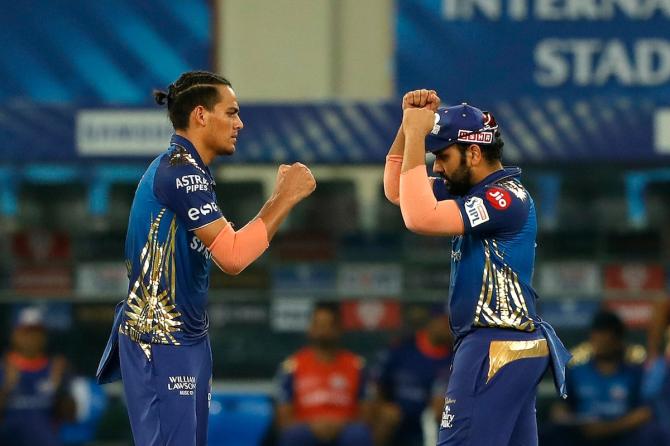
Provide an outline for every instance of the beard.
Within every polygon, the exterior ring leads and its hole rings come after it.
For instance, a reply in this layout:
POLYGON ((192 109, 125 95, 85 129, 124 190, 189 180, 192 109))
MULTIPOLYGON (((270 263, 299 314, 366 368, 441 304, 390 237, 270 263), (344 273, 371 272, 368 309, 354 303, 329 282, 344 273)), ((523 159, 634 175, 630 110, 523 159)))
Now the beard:
POLYGON ((457 170, 452 173, 449 177, 443 175, 446 181, 446 186, 449 193, 455 196, 463 196, 468 193, 472 186, 471 178, 472 174, 471 169, 467 167, 465 157, 461 157, 461 162, 457 170))

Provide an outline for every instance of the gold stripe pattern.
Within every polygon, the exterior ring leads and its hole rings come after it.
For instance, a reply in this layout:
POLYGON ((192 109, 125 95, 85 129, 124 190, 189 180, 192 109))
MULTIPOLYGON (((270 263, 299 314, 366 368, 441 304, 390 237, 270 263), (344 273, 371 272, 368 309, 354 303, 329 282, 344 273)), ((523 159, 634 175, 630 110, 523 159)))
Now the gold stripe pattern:
POLYGON ((549 352, 546 339, 540 339, 529 341, 491 341, 489 348, 489 368, 487 378, 487 383, 491 380, 500 369, 506 365, 514 361, 526 358, 534 358, 548 356, 549 352))
POLYGON ((534 322, 530 319, 529 314, 519 281, 518 276, 511 268, 502 261, 504 255, 498 250, 497 240, 483 240, 485 261, 482 277, 482 285, 475 312, 474 325, 479 326, 505 328, 511 328, 523 331, 531 332, 535 330, 534 322), (492 256, 496 256, 499 262, 492 262, 492 256), (498 267, 497 263, 503 265, 498 267))
POLYGON ((152 222, 150 228, 147 241, 141 252, 140 261, 141 270, 130 291, 127 300, 126 320, 124 326, 124 331, 133 341, 137 342, 149 335, 151 343, 177 345, 181 344, 174 338, 174 333, 179 331, 182 323, 179 319, 181 315, 176 309, 175 283, 176 277, 175 250, 176 220, 175 216, 170 223, 167 239, 163 244, 158 241, 158 235, 161 221, 165 213, 165 207, 152 222))

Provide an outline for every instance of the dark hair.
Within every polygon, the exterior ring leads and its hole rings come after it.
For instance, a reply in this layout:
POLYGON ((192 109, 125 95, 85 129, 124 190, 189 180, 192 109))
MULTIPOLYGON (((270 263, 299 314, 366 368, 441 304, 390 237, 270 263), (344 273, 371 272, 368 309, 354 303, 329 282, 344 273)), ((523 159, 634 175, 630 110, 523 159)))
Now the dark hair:
POLYGON ((603 310, 597 313, 594 317, 591 324, 591 331, 605 331, 613 333, 618 337, 622 337, 625 335, 626 329, 622 319, 616 314, 612 312, 603 310))
MULTIPOLYGON (((496 130, 493 143, 489 144, 476 144, 481 148, 482 154, 485 160, 489 163, 497 161, 502 161, 502 153, 504 142, 502 138, 499 130, 496 130)), ((462 155, 464 155, 467 148, 471 145, 476 143, 456 143, 462 155)))
POLYGON ((321 302, 316 304, 313 311, 313 315, 320 311, 330 312, 338 326, 341 321, 339 307, 336 303, 328 302, 321 302))
POLYGON ((182 74, 174 83, 169 85, 167 92, 158 90, 154 90, 153 95, 157 104, 162 105, 167 104, 169 118, 172 123, 175 130, 188 128, 190 114, 194 108, 200 105, 204 106, 208 110, 212 110, 215 105, 220 99, 218 91, 216 87, 220 85, 231 86, 231 83, 223 77, 216 74, 204 71, 190 71, 182 74))

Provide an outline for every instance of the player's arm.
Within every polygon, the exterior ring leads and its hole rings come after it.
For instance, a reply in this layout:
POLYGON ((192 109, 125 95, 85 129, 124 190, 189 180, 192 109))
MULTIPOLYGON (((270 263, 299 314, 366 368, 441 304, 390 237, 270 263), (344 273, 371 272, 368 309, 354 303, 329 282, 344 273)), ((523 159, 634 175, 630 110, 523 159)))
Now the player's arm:
POLYGON ((460 209, 455 200, 437 201, 426 172, 425 159, 425 138, 434 125, 434 112, 428 108, 409 108, 404 111, 403 122, 403 129, 405 136, 405 145, 400 180, 400 205, 403 219, 407 228, 413 232, 426 235, 456 235, 464 233, 464 224, 460 209))
POLYGON ((215 262, 220 269, 229 274, 238 274, 259 257, 266 250, 281 224, 295 205, 314 191, 316 184, 314 178, 307 167, 299 163, 295 163, 291 166, 283 165, 279 167, 276 185, 274 192, 255 218, 238 231, 234 231, 231 224, 222 217, 215 221, 194 231, 196 235, 209 249, 215 262))
MULTIPOLYGON (((392 204, 399 205, 399 192, 400 176, 405 143, 405 137, 402 124, 401 125, 391 146, 387 155, 386 160, 383 179, 385 196, 392 204)), ((402 105, 402 109, 422 107, 427 107, 435 111, 440 106, 440 99, 434 90, 427 90, 423 89, 408 92, 403 96, 402 105)))
POLYGON ((283 430, 295 424, 294 410, 293 405, 293 400, 295 396, 294 387, 294 374, 296 367, 295 359, 291 357, 282 362, 275 377, 276 393, 276 424, 278 429, 283 430))
POLYGON ((662 357, 663 353, 664 338, 667 328, 670 324, 670 299, 664 299, 656 303, 651 322, 649 326, 647 338, 648 346, 648 352, 649 362, 652 362, 659 357, 662 357))

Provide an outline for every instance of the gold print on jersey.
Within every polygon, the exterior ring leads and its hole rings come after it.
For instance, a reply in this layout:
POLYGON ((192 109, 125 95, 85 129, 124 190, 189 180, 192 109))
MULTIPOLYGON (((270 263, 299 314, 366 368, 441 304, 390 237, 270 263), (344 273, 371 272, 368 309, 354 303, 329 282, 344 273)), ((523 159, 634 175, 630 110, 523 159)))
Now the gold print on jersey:
MULTIPOLYGON (((128 311, 126 311, 127 320, 124 326, 125 333, 138 343, 143 335, 149 335, 152 343, 179 345, 173 334, 179 331, 182 323, 179 319, 181 315, 176 309, 175 300, 175 244, 176 222, 175 218, 171 221, 166 241, 162 245, 158 240, 158 230, 166 209, 162 209, 156 218, 152 221, 147 241, 141 253, 140 260, 141 269, 140 276, 136 278, 127 299, 128 311)), ((145 353, 150 359, 150 354, 145 353)))
POLYGON ((523 201, 526 201, 528 197, 528 194, 524 187, 518 182, 514 180, 507 180, 502 182, 496 183, 500 186, 508 190, 514 194, 517 198, 523 201))
POLYGON ((474 321, 474 326, 482 326, 504 328, 512 328, 524 331, 534 331, 535 327, 533 322, 528 316, 528 311, 517 275, 511 268, 502 262, 502 268, 491 260, 492 253, 502 260, 503 256, 499 252, 496 241, 484 240, 485 263, 482 278, 482 286, 476 309, 474 321), (495 294, 495 302, 492 301, 495 294))

